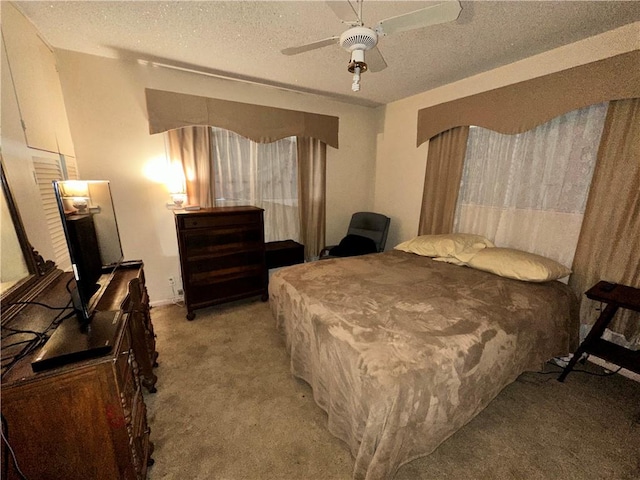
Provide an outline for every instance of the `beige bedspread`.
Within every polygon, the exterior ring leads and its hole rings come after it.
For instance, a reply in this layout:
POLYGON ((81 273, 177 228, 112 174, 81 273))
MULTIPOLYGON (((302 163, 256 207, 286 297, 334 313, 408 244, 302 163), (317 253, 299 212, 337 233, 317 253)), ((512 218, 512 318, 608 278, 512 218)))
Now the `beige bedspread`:
POLYGON ((290 355, 292 373, 310 384, 317 404, 327 412, 330 432, 347 443, 355 459, 354 479, 391 479, 401 465, 429 453, 482 410, 506 386, 526 370, 537 370, 550 358, 570 352, 575 344, 578 327, 575 298, 566 285, 555 281, 542 284, 526 283, 463 267, 443 263, 401 251, 391 251, 386 253, 319 261, 286 268, 274 273, 269 285, 271 307, 279 327, 283 330, 290 355))

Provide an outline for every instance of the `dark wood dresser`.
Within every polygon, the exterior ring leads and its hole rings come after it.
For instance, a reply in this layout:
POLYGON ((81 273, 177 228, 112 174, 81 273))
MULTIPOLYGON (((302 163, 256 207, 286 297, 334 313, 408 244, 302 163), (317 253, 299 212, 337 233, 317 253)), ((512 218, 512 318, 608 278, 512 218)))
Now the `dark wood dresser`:
POLYGON ((185 302, 188 320, 195 318, 194 310, 209 306, 261 294, 263 301, 268 299, 267 287, 268 277, 265 260, 263 209, 251 206, 205 208, 195 211, 176 211, 175 215, 185 302))
MULTIPOLYGON (((156 378, 151 369, 156 361, 157 356, 141 262, 128 262, 118 269, 97 306, 95 315, 112 318, 117 325, 112 351, 105 355, 73 362, 34 373, 30 365, 40 352, 36 350, 18 361, 7 371, 3 370, 1 398, 2 430, 15 454, 16 462, 27 479, 145 479, 153 452, 142 387, 154 392, 156 378)), ((3 323, 3 356, 15 348, 16 338, 9 333, 13 330, 45 331, 55 313, 34 304, 26 307, 8 322, 3 323)), ((52 306, 65 306, 70 298, 65 287, 72 274, 64 274, 34 300, 52 306)), ((3 478, 14 479, 21 478, 6 448, 3 452, 3 478)), ((62 325, 74 325, 78 321, 72 317, 63 321, 62 325)))

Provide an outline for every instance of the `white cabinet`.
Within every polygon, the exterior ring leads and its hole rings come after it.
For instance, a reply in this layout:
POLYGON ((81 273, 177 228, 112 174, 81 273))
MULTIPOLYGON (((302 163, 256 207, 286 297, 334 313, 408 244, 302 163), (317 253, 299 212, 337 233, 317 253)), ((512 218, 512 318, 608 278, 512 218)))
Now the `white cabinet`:
POLYGON ((2 31, 7 53, 10 72, 13 85, 3 85, 3 88, 14 88, 27 144, 31 148, 75 156, 60 82, 54 54, 40 37, 34 26, 10 2, 1 2, 2 14, 2 31))

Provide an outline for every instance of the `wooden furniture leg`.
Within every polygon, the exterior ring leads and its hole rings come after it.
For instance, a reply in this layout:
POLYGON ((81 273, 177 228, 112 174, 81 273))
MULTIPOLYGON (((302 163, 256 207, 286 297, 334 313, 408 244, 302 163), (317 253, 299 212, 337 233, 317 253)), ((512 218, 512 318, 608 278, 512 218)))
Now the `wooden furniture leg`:
POLYGON ((618 309, 618 305, 608 304, 601 314, 589 333, 583 342, 578 348, 558 379, 558 381, 563 382, 566 377, 574 367, 577 362, 593 343, 600 339, 606 328, 618 309))

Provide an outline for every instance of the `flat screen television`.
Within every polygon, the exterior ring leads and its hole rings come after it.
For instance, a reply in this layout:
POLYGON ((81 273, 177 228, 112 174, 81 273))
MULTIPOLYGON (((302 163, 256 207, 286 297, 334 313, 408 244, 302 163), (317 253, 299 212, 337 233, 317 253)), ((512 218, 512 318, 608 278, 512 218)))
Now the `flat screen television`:
POLYGON ((109 181, 54 181, 53 186, 68 249, 75 283, 70 289, 77 321, 65 320, 54 332, 32 364, 33 371, 39 371, 76 361, 109 353, 112 348, 119 320, 119 311, 100 312, 95 308, 123 259, 123 255, 109 181))

